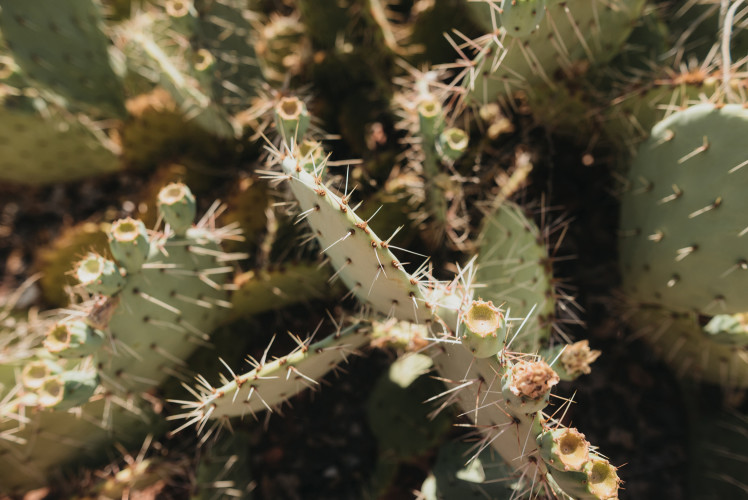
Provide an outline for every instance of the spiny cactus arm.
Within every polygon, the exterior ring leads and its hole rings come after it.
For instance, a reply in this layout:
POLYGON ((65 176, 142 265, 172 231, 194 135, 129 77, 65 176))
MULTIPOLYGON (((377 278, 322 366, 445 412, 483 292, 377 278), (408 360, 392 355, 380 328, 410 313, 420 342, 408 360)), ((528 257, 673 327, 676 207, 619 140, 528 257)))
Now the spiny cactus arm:
POLYGON ((556 304, 551 262, 542 232, 533 221, 526 216, 521 207, 509 201, 504 201, 491 213, 485 216, 477 241, 478 247, 474 279, 476 296, 508 309, 514 317, 525 317, 533 313, 513 344, 516 351, 535 352, 551 334, 556 304))
MULTIPOLYGON (((560 379, 545 362, 537 361, 531 356, 508 353, 502 346, 489 338, 487 342, 471 340, 469 349, 457 341, 447 339, 436 346, 441 354, 436 356, 435 363, 441 377, 456 384, 457 390, 447 392, 447 405, 455 400, 460 402, 465 412, 485 434, 482 447, 491 446, 496 449, 513 469, 540 478, 545 478, 549 471, 537 449, 536 439, 544 430, 545 419, 541 410, 547 405, 551 387, 560 379), (475 358, 470 349, 480 351, 482 358, 475 358), (485 350, 493 346, 493 355, 485 350)), ((335 243, 334 237, 325 235, 324 231, 329 230, 335 217, 344 221, 341 233, 346 234, 345 227, 353 228, 353 234, 346 238, 355 239, 361 234, 356 232, 357 223, 365 227, 348 206, 341 204, 340 199, 325 189, 320 178, 304 169, 304 164, 288 154, 282 161, 285 174, 290 177, 291 188, 300 203, 320 241, 335 243)), ((450 325, 460 339, 466 328, 456 321, 472 321, 464 302, 470 290, 464 290, 460 293, 455 292, 450 298, 455 304, 447 304, 448 299, 442 299, 444 306, 437 309, 446 325, 450 325)), ((378 248, 379 239, 373 235, 364 241, 358 267, 378 267, 379 254, 372 255, 369 248, 378 248)), ((330 257, 342 276, 357 272, 341 266, 347 260, 330 257)), ((375 310, 396 316, 405 311, 403 319, 412 321, 410 311, 397 310, 393 312, 374 306, 375 310)), ((372 303, 371 296, 359 295, 360 300, 372 303)), ((501 317, 496 323, 498 330, 505 327, 501 317)), ((482 307, 490 312, 499 314, 495 307, 482 307)), ((476 319, 477 323, 485 323, 485 314, 476 319)), ((395 283, 386 290, 398 290, 395 283)), ((550 489, 554 483, 542 480, 550 489)), ((484 330, 475 326, 471 330, 484 330)))
POLYGON ((619 482, 615 469, 604 459, 588 459, 570 474, 565 470, 559 471, 553 466, 555 457, 544 457, 538 441, 542 442, 544 434, 550 429, 548 418, 542 413, 549 400, 551 388, 560 380, 548 364, 533 357, 503 350, 497 358, 475 358, 463 345, 444 342, 437 346, 439 352, 435 357, 435 364, 440 375, 453 387, 444 392, 445 405, 455 401, 480 432, 482 439, 476 447, 478 453, 489 446, 497 451, 509 467, 523 479, 533 478, 534 485, 529 487, 537 491, 544 488, 546 496, 557 494, 579 498, 616 499, 619 482), (585 489, 588 484, 598 485, 591 492, 585 489))
POLYGON ((337 194, 324 183, 320 175, 326 165, 325 160, 308 171, 304 168, 303 159, 288 153, 280 159, 283 173, 280 177, 289 181, 289 187, 299 203, 302 217, 309 222, 323 251, 329 258, 339 277, 357 298, 370 305, 374 311, 388 316, 392 316, 418 323, 431 322, 435 305, 430 299, 430 293, 420 280, 425 271, 422 267, 415 275, 408 274, 390 248, 391 239, 381 240, 368 226, 368 222, 357 216, 349 203, 351 194, 346 189, 342 197, 337 194))
POLYGON ((199 24, 195 42, 200 49, 209 51, 213 59, 211 70, 212 76, 212 91, 216 101, 232 115, 246 108, 246 103, 255 95, 257 82, 262 76, 255 51, 256 43, 251 42, 256 32, 252 25, 258 23, 260 15, 255 12, 256 7, 242 0, 193 0, 199 24))
POLYGON ((209 420, 243 416, 277 408, 300 391, 318 386, 323 376, 352 355, 369 341, 369 326, 362 323, 356 323, 312 344, 311 338, 303 341, 296 336, 297 348, 288 355, 269 361, 267 358, 270 344, 260 360, 248 359, 254 367, 252 371, 238 375, 229 369, 231 380, 221 374, 222 385, 214 388, 202 375, 197 378, 199 385, 194 389, 187 387, 197 400, 193 401, 175 400, 187 412, 169 417, 172 420, 187 420, 175 432, 196 424, 200 432, 209 420))
POLYGON ((460 184, 452 180, 447 169, 466 152, 469 140, 468 136, 463 130, 450 125, 450 118, 445 103, 449 95, 442 86, 444 72, 435 70, 424 72, 411 68, 407 68, 409 75, 394 81, 400 88, 393 98, 394 112, 401 118, 395 126, 408 135, 402 142, 409 146, 405 154, 408 168, 417 173, 423 178, 423 191, 425 214, 421 217, 430 219, 430 223, 426 227, 429 238, 433 244, 440 244, 445 233, 454 231, 449 213, 450 208, 456 200, 462 200, 460 184))
POLYGON ((161 212, 169 227, 176 229, 177 233, 154 233, 146 240, 139 223, 127 220, 113 224, 112 252, 126 270, 124 287, 101 304, 102 310, 112 309, 100 327, 108 332, 109 348, 97 354, 106 375, 105 382, 111 389, 141 391, 160 384, 168 375, 183 368, 187 357, 199 345, 207 341, 212 330, 228 318, 231 305, 228 294, 229 276, 235 271, 231 263, 245 255, 222 252, 220 244, 221 239, 235 236, 231 227, 212 229, 212 211, 195 226, 187 228, 187 217, 194 213, 190 203, 193 198, 187 186, 173 183, 162 190, 160 198, 161 212), (123 231, 113 231, 121 226, 123 231))

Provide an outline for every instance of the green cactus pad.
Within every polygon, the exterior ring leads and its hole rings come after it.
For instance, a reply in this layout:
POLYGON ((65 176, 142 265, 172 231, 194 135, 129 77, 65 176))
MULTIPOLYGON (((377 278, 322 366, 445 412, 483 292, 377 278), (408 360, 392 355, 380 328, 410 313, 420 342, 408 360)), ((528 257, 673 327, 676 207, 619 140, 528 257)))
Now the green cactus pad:
POLYGON ((142 263, 142 252, 112 252, 117 256, 131 261, 122 289, 111 297, 102 297, 82 305, 86 324, 104 331, 105 341, 92 355, 79 361, 61 359, 55 364, 45 361, 28 365, 25 382, 15 398, 5 394, 0 412, 0 432, 15 436, 13 442, 0 441, 4 453, 0 453, 0 483, 12 489, 42 485, 80 460, 94 458, 115 440, 126 443, 147 433, 159 431, 159 420, 151 416, 150 402, 157 401, 152 393, 167 378, 188 369, 184 360, 200 345, 205 343, 210 332, 228 317, 229 303, 225 286, 233 269, 231 262, 242 256, 221 252, 220 243, 223 237, 237 236, 230 229, 215 229, 209 215, 181 236, 152 231, 144 245, 145 229, 135 221, 126 221, 120 231, 130 242, 140 240, 138 245, 149 250, 142 263), (91 385, 62 374, 78 369, 71 363, 80 361, 81 367, 93 368, 102 381, 91 392, 91 385), (63 385, 74 400, 64 399, 56 405, 76 406, 73 412, 39 410, 39 404, 53 399, 63 385), (50 385, 48 391, 37 395, 45 381, 59 375, 64 384, 50 385))
POLYGON ((74 181, 81 178, 115 172, 121 167, 117 157, 118 147, 99 129, 91 121, 79 116, 73 116, 61 108, 36 96, 28 98, 25 94, 33 91, 0 86, 0 180, 32 185, 74 181))
POLYGON ((502 28, 506 30, 506 33, 514 37, 523 38, 535 31, 545 14, 546 0, 502 0, 500 18, 502 28))
POLYGON ((232 304, 232 316, 237 317, 245 317, 272 310, 281 309, 290 305, 314 299, 332 298, 341 291, 341 287, 330 286, 329 281, 331 274, 330 270, 317 264, 307 263, 281 265, 277 268, 252 270, 237 276, 234 283, 237 287, 231 298, 232 304))
POLYGON ((371 394, 367 403, 368 421, 373 433, 377 437, 380 454, 385 460, 406 459, 416 456, 435 446, 451 426, 451 417, 446 413, 441 413, 432 419, 428 417, 432 409, 423 402, 444 388, 442 384, 425 374, 431 369, 432 361, 427 355, 413 353, 399 359, 381 376, 371 394))
POLYGON ((737 345, 715 341, 712 334, 706 331, 701 321, 703 317, 691 312, 682 313, 672 312, 662 308, 653 306, 642 306, 626 313, 627 320, 634 328, 634 335, 643 338, 652 345, 661 358, 672 367, 678 376, 685 376, 728 387, 748 387, 748 362, 741 347, 737 345))
POLYGON ((251 42, 256 32, 253 26, 259 16, 245 0, 195 0, 194 4, 199 18, 199 29, 196 36, 198 46, 210 52, 214 60, 212 67, 212 93, 223 108, 232 114, 243 111, 256 92, 257 81, 261 79, 261 73, 255 50, 255 44, 251 42))
POLYGON ((439 451, 436 462, 428 478, 423 483, 420 494, 426 500, 443 500, 467 498, 482 499, 480 498, 507 499, 512 498, 527 486, 523 481, 512 481, 513 470, 501 460, 497 460, 490 450, 484 450, 477 454, 471 443, 451 442, 442 446, 439 451))
POLYGON ((542 341, 550 336, 555 309, 555 303, 552 270, 546 246, 541 233, 535 223, 526 217, 521 208, 510 202, 504 202, 492 213, 485 217, 478 241, 478 253, 475 281, 481 285, 474 293, 484 300, 489 300, 505 309, 511 317, 525 317, 534 309, 533 313, 513 345, 513 349, 531 352, 537 349, 542 341))
POLYGON ((110 42, 101 29, 101 17, 94 0, 60 0, 50 4, 39 0, 13 0, 4 2, 0 14, 0 30, 17 63, 29 79, 78 104, 118 115, 124 115, 124 92, 121 80, 114 72, 110 59, 110 42))
POLYGON ((231 139, 241 132, 238 126, 216 100, 213 94, 212 56, 207 49, 194 49, 189 41, 199 30, 197 17, 191 2, 184 2, 177 7, 175 2, 167 2, 165 12, 154 7, 140 14, 119 27, 119 46, 127 56, 128 64, 136 74, 140 74, 169 91, 185 117, 216 137, 231 139))
POLYGON ((748 173, 745 151, 739 146, 748 133, 748 109, 740 105, 723 105, 701 104, 673 114, 655 126, 649 139, 642 144, 629 172, 630 188, 622 198, 620 251, 624 290, 630 299, 643 304, 658 304, 670 310, 683 312, 694 311, 705 315, 742 313, 748 311, 748 296, 745 292, 748 277, 746 273, 748 226, 745 215, 748 211, 748 199, 745 195, 748 173))
MULTIPOLYGON (((498 97, 510 97, 518 90, 527 90, 539 84, 554 87, 555 74, 560 71, 569 71, 580 61, 588 61, 593 64, 601 64, 614 57, 627 38, 644 5, 644 0, 614 0, 602 3, 598 0, 548 0, 546 13, 538 29, 520 39, 504 37, 502 46, 498 37, 488 38, 463 83, 468 90, 470 99, 481 103, 493 101, 498 97)), ((489 2, 476 4, 484 9, 483 13, 475 17, 483 22, 484 29, 488 32, 493 32, 489 2)))

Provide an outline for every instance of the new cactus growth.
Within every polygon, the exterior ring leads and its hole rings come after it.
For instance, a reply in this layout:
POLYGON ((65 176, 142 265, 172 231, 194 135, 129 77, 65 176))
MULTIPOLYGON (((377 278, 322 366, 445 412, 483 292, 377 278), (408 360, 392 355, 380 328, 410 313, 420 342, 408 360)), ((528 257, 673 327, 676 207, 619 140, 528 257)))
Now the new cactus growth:
POLYGON ((461 340, 464 346, 477 358, 485 358, 497 355, 506 339, 506 323, 503 313, 490 302, 473 301, 463 313, 462 322, 464 329, 461 340))

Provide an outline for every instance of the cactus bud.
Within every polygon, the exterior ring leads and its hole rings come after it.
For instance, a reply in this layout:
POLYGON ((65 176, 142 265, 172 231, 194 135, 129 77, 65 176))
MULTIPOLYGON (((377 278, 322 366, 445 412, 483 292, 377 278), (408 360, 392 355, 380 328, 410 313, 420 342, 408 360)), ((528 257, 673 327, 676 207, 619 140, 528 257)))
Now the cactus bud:
POLYGON ((47 378, 55 373, 59 373, 62 369, 54 363, 47 360, 38 360, 26 364, 23 369, 21 375, 21 380, 22 384, 26 389, 33 390, 39 389, 44 383, 47 378))
POLYGON ((617 499, 620 481, 615 468, 607 460, 597 456, 593 457, 583 465, 581 472, 557 470, 553 472, 553 478, 564 491, 572 497, 581 500, 608 500, 617 499))
POLYGON ((467 149, 469 141, 469 138, 465 131, 455 127, 444 130, 440 135, 438 144, 440 148, 442 156, 454 161, 458 159, 464 154, 467 149))
POLYGON ((81 405, 89 400, 94 393, 99 382, 95 372, 81 371, 67 371, 53 376, 47 377, 43 382, 38 391, 38 402, 40 406, 47 408, 53 408, 57 410, 65 410, 81 405))
POLYGON ((150 245, 145 226, 142 222, 129 218, 117 220, 112 226, 109 236, 109 240, 111 252, 114 257, 124 269, 130 273, 138 271, 147 258, 150 250, 150 245))
POLYGON ((508 409, 515 409, 522 414, 534 413, 540 411, 548 404, 551 388, 559 382, 559 377, 547 363, 543 361, 530 362, 526 361, 520 361, 509 368, 504 375, 502 391, 508 409))
POLYGON ((505 318, 499 309, 494 306, 492 302, 479 301, 473 301, 462 317, 462 324, 465 330, 462 339, 463 345, 478 358, 485 358, 496 355, 499 351, 503 341, 506 328, 505 318))
POLYGON ((297 144, 304 135, 310 123, 310 118, 305 103, 296 97, 283 97, 277 104, 275 108, 275 118, 276 126, 283 139, 286 144, 297 144))
POLYGON ((76 277, 82 286, 89 292, 94 294, 113 295, 124 287, 125 280, 116 264, 112 261, 94 253, 91 253, 78 263, 75 273, 76 277))
POLYGON ((435 138, 439 133, 442 125, 442 106, 438 100, 431 94, 425 94, 418 104, 417 108, 419 119, 419 127, 421 136, 428 142, 433 142, 435 138))
POLYGON ((185 185, 181 183, 171 183, 159 191, 158 202, 159 209, 165 220, 178 236, 183 236, 192 225, 196 214, 196 203, 195 198, 190 189, 185 185))
POLYGON ((570 344, 557 346, 551 349, 544 357, 546 359, 558 359, 554 365, 554 369, 562 380, 566 381, 570 381, 574 380, 580 376, 591 373, 591 364, 601 355, 601 351, 590 349, 588 340, 583 340, 570 344))
POLYGON ((195 54, 194 68, 197 72, 205 74, 211 74, 215 67, 215 57, 206 49, 199 49, 195 54))
POLYGON ((44 345, 49 352, 65 358, 80 357, 91 354, 97 350, 103 342, 103 334, 95 330, 90 326, 81 320, 59 322, 51 328, 44 341, 44 345))
POLYGON ((585 436, 573 428, 558 428, 543 432, 537 439, 541 455, 545 463, 557 470, 567 471, 571 470, 578 471, 582 469, 585 463, 589 461, 589 443, 586 441, 585 436))

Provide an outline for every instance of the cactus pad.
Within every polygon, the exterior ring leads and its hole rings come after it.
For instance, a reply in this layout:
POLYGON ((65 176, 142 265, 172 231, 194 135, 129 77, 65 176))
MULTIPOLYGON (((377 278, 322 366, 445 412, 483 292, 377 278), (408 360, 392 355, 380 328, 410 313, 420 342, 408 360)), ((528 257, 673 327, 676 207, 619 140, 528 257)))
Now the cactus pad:
POLYGON ((734 314, 748 311, 748 297, 745 293, 746 283, 748 223, 745 218, 748 207, 744 189, 748 181, 748 169, 745 152, 739 146, 748 131, 748 111, 742 105, 727 105, 720 107, 709 104, 701 104, 673 114, 655 126, 649 140, 642 145, 629 173, 631 188, 622 199, 620 252, 622 263, 624 292, 632 299, 641 303, 659 304, 670 310, 683 312, 694 311, 708 315, 723 313, 734 314))

